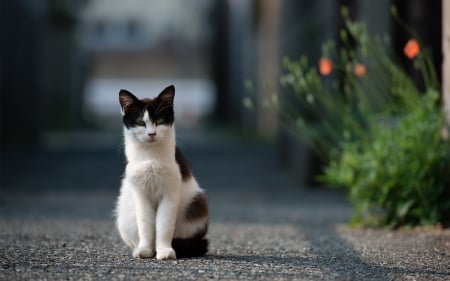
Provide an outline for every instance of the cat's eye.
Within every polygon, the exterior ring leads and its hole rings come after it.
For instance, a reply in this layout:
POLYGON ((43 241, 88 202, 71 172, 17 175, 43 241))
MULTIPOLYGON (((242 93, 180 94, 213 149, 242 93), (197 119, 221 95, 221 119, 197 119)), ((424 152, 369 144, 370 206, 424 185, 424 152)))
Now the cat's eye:
POLYGON ((146 125, 144 121, 140 120, 141 121, 137 121, 136 124, 140 126, 144 126, 145 128, 146 125))
POLYGON ((155 123, 157 124, 155 125, 159 125, 164 123, 164 119, 162 118, 158 118, 155 123))

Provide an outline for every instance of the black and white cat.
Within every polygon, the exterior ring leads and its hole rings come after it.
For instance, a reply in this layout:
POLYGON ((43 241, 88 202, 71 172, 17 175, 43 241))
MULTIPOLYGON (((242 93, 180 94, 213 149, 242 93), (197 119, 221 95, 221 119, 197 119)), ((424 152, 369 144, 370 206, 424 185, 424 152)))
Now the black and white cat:
POLYGON ((123 115, 125 150, 127 161, 126 169, 117 203, 117 227, 124 242, 132 248, 134 257, 147 258, 156 256, 157 259, 174 259, 178 257, 188 257, 204 255, 207 251, 208 241, 205 237, 208 226, 208 211, 207 200, 204 192, 199 186, 192 174, 188 162, 176 144, 175 139, 173 102, 175 93, 175 86, 170 86, 165 89, 154 99, 139 99, 126 90, 120 90, 119 99, 123 115))

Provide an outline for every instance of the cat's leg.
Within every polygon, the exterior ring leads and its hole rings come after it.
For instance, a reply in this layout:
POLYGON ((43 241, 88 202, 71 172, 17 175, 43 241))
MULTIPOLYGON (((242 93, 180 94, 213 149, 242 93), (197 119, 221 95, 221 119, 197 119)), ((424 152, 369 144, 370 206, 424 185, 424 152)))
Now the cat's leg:
POLYGON ((139 239, 137 229, 136 218, 136 214, 131 191, 129 183, 125 179, 122 184, 121 192, 118 199, 117 203, 116 212, 117 220, 116 222, 119 233, 123 241, 129 246, 134 249, 138 245, 139 239))
POLYGON ((133 252, 133 257, 148 258, 155 256, 155 210, 150 201, 147 197, 144 191, 140 188, 135 187, 132 192, 133 196, 133 200, 135 205, 136 219, 139 241, 137 246, 133 252))
POLYGON ((152 168, 152 161, 144 161, 137 163, 128 163, 125 172, 126 176, 124 180, 129 186, 130 193, 132 198, 132 202, 134 209, 138 240, 134 248, 133 255, 134 257, 147 258, 155 256, 155 208, 152 206, 146 186, 148 179, 149 172, 148 170, 152 168))
POLYGON ((175 198, 166 197, 161 201, 157 211, 156 218, 156 255, 157 259, 175 259, 176 255, 174 250, 172 247, 172 241, 174 234, 175 225, 177 217, 178 200, 174 200, 175 198))

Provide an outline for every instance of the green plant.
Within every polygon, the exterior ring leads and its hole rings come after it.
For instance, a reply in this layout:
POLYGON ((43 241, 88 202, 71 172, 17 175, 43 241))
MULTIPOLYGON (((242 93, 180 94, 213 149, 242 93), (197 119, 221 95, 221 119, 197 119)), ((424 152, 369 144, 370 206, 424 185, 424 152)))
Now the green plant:
POLYGON ((424 225, 435 224, 443 221, 450 207, 448 188, 450 184, 450 146, 441 139, 439 132, 443 125, 443 115, 435 106, 438 96, 437 92, 431 91, 420 98, 421 105, 414 110, 403 115, 397 124, 380 124, 372 132, 372 137, 367 141, 342 142, 343 147, 340 154, 333 160, 329 162, 321 179, 325 182, 335 185, 347 187, 355 209, 351 223, 375 226, 381 226, 396 227, 404 225, 424 225))
MULTIPOLYGON (((333 41, 323 44, 323 53, 318 69, 310 65, 306 56, 297 61, 285 59, 286 74, 280 78, 285 89, 290 89, 290 95, 280 97, 274 96, 267 102, 268 106, 276 107, 288 129, 308 143, 327 164, 319 179, 330 185, 347 187, 355 211, 351 222, 355 224, 396 227, 404 225, 426 225, 442 222, 450 209, 450 143, 441 138, 440 131, 444 124, 444 115, 438 104, 439 83, 431 61, 430 51, 415 39, 411 39, 405 47, 404 54, 413 61, 421 76, 426 89, 421 91, 391 54, 388 37, 370 36, 364 24, 350 21, 345 7, 342 12, 347 28, 339 33, 342 44, 339 48, 333 41), (350 44, 349 38, 353 38, 356 45, 350 44)), ((396 12, 394 8, 393 13, 396 18, 396 12)))

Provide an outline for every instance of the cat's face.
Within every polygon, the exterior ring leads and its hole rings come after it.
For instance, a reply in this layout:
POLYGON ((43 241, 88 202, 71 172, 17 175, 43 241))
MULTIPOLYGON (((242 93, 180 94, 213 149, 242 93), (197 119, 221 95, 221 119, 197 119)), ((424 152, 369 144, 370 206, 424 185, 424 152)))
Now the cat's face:
POLYGON ((119 101, 121 105, 123 116, 123 122, 127 132, 133 136, 139 141, 146 144, 154 144, 164 140, 172 128, 174 121, 174 116, 173 103, 175 91, 174 86, 170 86, 165 89, 154 99, 139 99, 126 90, 121 90, 119 93, 119 101))

